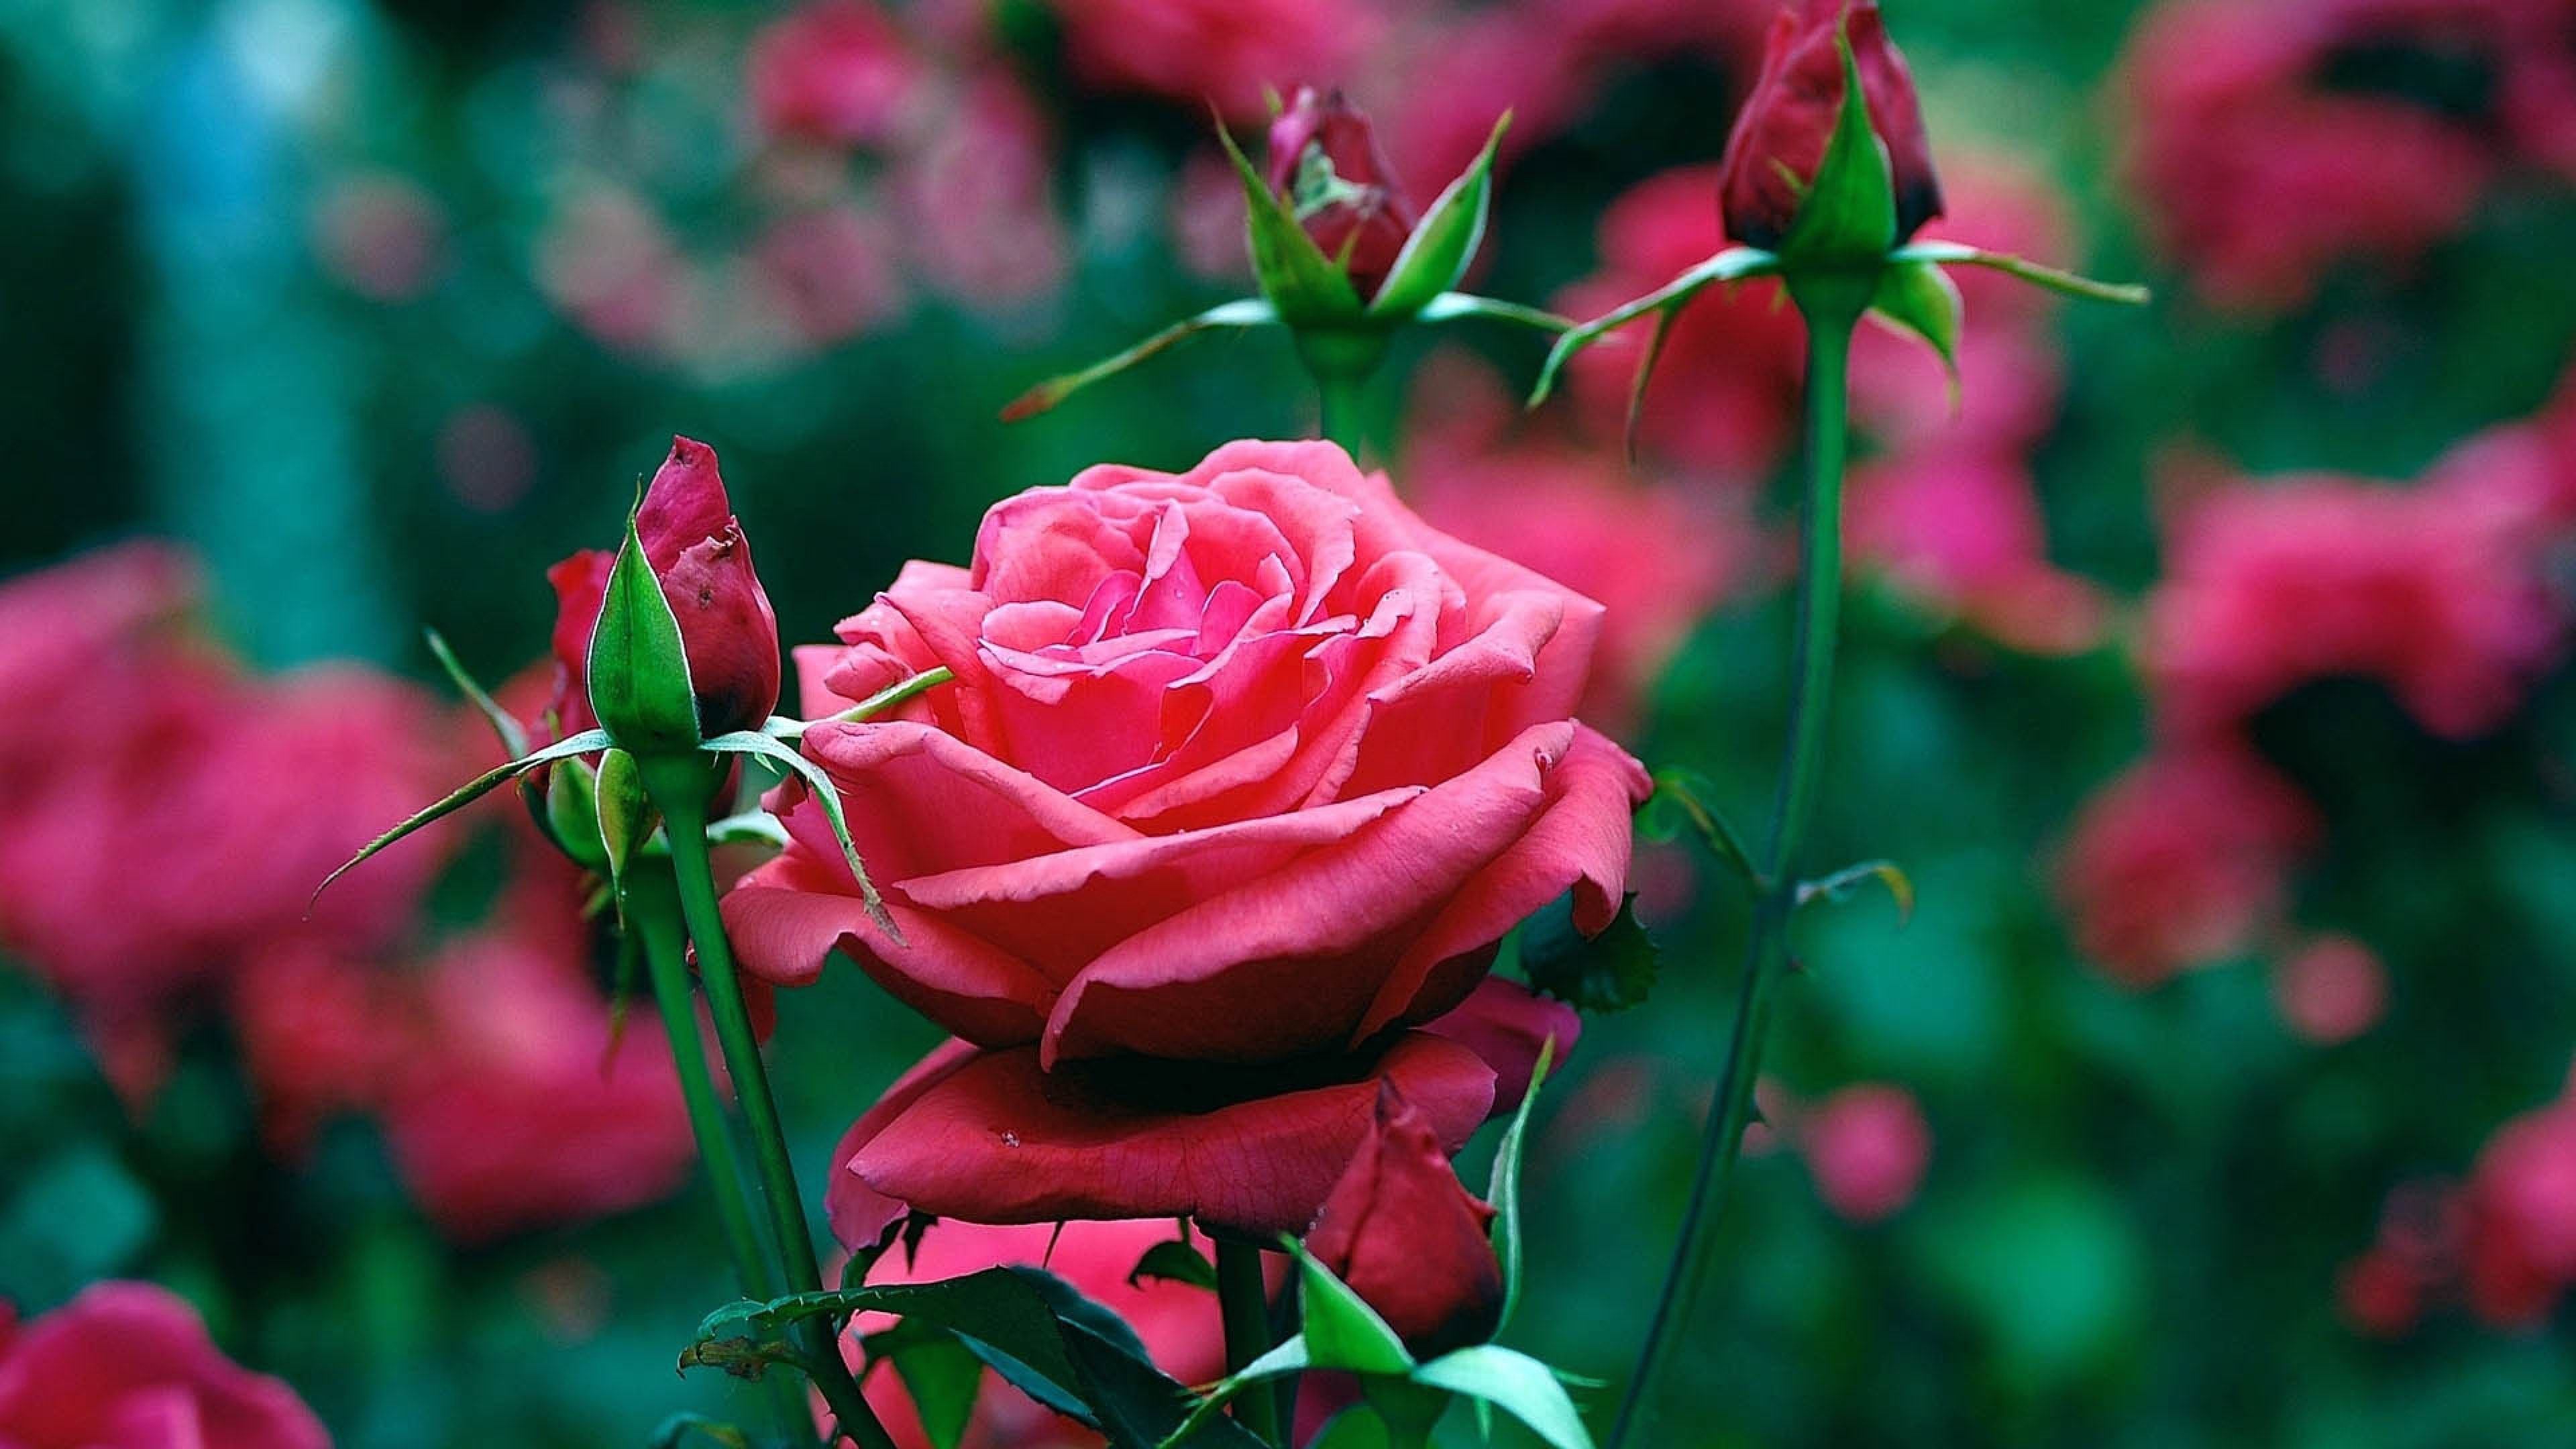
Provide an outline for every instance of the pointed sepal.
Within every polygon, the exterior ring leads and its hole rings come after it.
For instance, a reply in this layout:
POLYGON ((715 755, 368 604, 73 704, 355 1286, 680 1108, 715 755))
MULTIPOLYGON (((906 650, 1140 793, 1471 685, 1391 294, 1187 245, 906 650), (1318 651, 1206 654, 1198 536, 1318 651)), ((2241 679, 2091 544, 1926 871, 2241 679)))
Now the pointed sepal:
POLYGON ((642 754, 671 754, 693 749, 701 741, 694 692, 679 623, 653 572, 637 532, 637 514, 629 512, 625 541, 613 566, 589 650, 586 673, 594 715, 617 744, 642 754))
POLYGON ((336 880, 401 839, 461 809, 495 789, 531 771, 580 754, 606 748, 611 742, 604 731, 591 729, 511 761, 477 777, 434 804, 419 811, 377 837, 329 875, 314 890, 307 910, 336 880))
POLYGON ((1889 154, 1872 126, 1857 63, 1847 31, 1837 31, 1836 41, 1844 74, 1843 102, 1823 157, 1778 251, 1792 270, 1872 267, 1888 255, 1897 238, 1897 204, 1889 154))
POLYGON ((1386 279, 1365 310, 1370 317, 1393 321, 1411 317, 1460 282, 1473 260, 1488 223, 1492 189, 1492 170, 1511 117, 1508 111, 1497 120, 1487 142, 1473 163, 1444 189, 1406 239, 1386 279))
POLYGON ((1236 170, 1246 199, 1248 243, 1256 278, 1279 319, 1291 327, 1348 327, 1365 317, 1363 305, 1347 274, 1306 232, 1288 203, 1275 194, 1220 121, 1216 129, 1219 141, 1236 170))
POLYGON ((1071 394, 1141 364, 1200 332, 1212 330, 1242 330, 1278 324, 1281 317, 1269 301, 1259 298, 1244 298, 1220 304, 1157 332, 1125 350, 1083 368, 1048 379, 1028 389, 1003 408, 1000 417, 1003 422, 1017 421, 1051 410, 1071 394))
POLYGON ((904 939, 873 883, 851 835, 839 793, 827 773, 795 747, 765 732, 740 730, 705 742, 704 748, 712 753, 749 755, 767 760, 797 775, 822 810, 860 891, 870 920, 892 940, 900 944, 904 939))
POLYGON ((1958 287, 1941 267, 1928 261, 1891 263, 1879 274, 1868 316, 1895 331, 1919 340, 1932 349, 1945 368, 1952 405, 1957 406, 1960 388, 1957 349, 1963 323, 1963 303, 1958 287))

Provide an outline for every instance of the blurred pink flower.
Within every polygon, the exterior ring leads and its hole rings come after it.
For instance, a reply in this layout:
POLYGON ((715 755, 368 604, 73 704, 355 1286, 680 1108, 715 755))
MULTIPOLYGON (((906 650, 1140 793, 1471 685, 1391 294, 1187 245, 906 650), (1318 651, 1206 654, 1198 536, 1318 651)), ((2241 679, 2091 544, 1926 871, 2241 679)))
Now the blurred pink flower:
POLYGON ((1914 1094, 1899 1085, 1872 1083, 1841 1088, 1799 1116, 1794 1140, 1814 1179, 1819 1195, 1836 1214, 1856 1223, 1875 1223, 1893 1215, 1912 1201, 1928 1168, 1933 1143, 1928 1123, 1914 1094))
POLYGON ((1047 119, 1008 72, 997 69, 969 78, 924 145, 901 159, 890 177, 897 228, 912 266, 944 294, 973 306, 996 309, 1050 294, 1060 284, 1068 263, 1068 241, 1053 198, 1047 119))
POLYGON ((827 346, 857 335, 899 311, 905 290, 895 267, 901 244, 885 220, 850 203, 842 202, 786 214, 771 222, 753 248, 752 258, 758 281, 772 308, 790 323, 804 343, 827 346))
POLYGON ((5 1303, 0 1303, 0 1443, 15 1449, 329 1449, 325 1427, 287 1384, 236 1365, 212 1342, 198 1313, 178 1296, 150 1283, 120 1281, 95 1284, 63 1306, 20 1327, 5 1303))
POLYGON ((640 196, 620 186, 600 182, 570 197, 548 218, 536 240, 535 275, 540 290, 559 311, 602 344, 623 351, 657 355, 672 345, 689 280, 687 263, 665 225, 640 196))
POLYGON ((1928 607, 1951 612, 2002 644, 2037 655, 2072 654, 2094 647, 2104 635, 2110 607, 2092 583, 2050 565, 2035 487, 2026 466, 2011 456, 1966 445, 1928 448, 1853 469, 1845 532, 1857 560, 1882 571, 1904 593, 1928 607))
POLYGON ((748 80, 753 114, 764 133, 834 146, 864 146, 888 140, 902 121, 924 70, 890 16, 871 0, 815 0, 763 27, 751 43, 748 80))
POLYGON ((375 961, 354 956, 313 940, 283 942, 258 954, 231 978, 227 1006, 235 1037, 258 1103, 263 1135, 271 1151, 289 1158, 300 1154, 328 1119, 377 1107, 397 1070, 417 1050, 415 1013, 405 977, 375 961))
POLYGON ((2184 737, 2223 732, 2302 683, 2333 676, 2363 676, 2384 682, 2428 731, 2455 739, 2473 736, 2494 726, 2517 706, 2528 681, 2557 649, 2562 618, 2535 575, 2532 501, 2520 495, 2496 498, 2481 475, 2457 473, 2438 486, 2407 488, 2321 475, 2224 484, 2189 505, 2170 531, 2167 574, 2150 599, 2144 653, 2160 720, 2184 737))
POLYGON ((534 482, 539 462, 534 440, 518 416, 495 404, 473 404, 455 410, 441 427, 435 445, 440 477, 450 496, 469 509, 486 514, 505 512, 523 499, 534 482))
POLYGON ((144 540, 108 547, 0 583, 0 692, 16 706, 0 713, 0 815, 19 809, 48 788, 56 764, 67 755, 61 722, 75 718, 95 725, 138 716, 173 686, 194 682, 206 650, 186 634, 194 627, 201 582, 194 560, 176 548, 144 540))
MULTIPOLYGON (((1790 445, 1800 406, 1802 326, 1772 281, 1710 289, 1679 314, 1655 373, 1641 421, 1642 442, 1679 463, 1746 483, 1764 478, 1790 445)), ((1555 309, 1578 319, 1594 317, 1659 287, 1724 246, 1716 210, 1717 169, 1701 165, 1665 172, 1638 185, 1612 204, 1599 223, 1600 270, 1556 296, 1555 309)), ((1575 408, 1599 437, 1615 440, 1624 428, 1634 374, 1653 327, 1642 321, 1578 355, 1567 369, 1575 408)))
POLYGON ((2249 753, 2221 746, 2153 753, 2101 789, 2083 806, 2059 863, 2058 886, 2083 953, 2121 985, 2143 988, 2246 949, 2284 906, 2287 875, 2315 828, 2311 809, 2292 787, 2249 753))
MULTIPOLYGON (((1176 1235, 1173 1222, 1158 1219, 992 1227, 945 1219, 933 1225, 910 1258, 899 1248, 880 1259, 866 1280, 873 1285, 940 1281, 999 1265, 1043 1266, 1128 1321, 1162 1370, 1185 1383, 1208 1383, 1224 1371, 1222 1327, 1215 1295, 1191 1285, 1151 1278, 1132 1286, 1127 1278, 1147 1249, 1176 1235)), ((1104 1442, 1099 1435, 1036 1404, 987 1371, 962 1449, 1089 1449, 1104 1442)), ((865 1393, 901 1449, 926 1449, 930 1442, 901 1380, 890 1366, 879 1366, 864 1382, 865 1393)), ((854 1368, 861 1362, 856 1336, 892 1327, 889 1314, 861 1314, 843 1343, 854 1368)))
POLYGON ((1347 0, 1049 0, 1063 26, 1070 64, 1078 80, 1100 90, 1141 92, 1200 107, 1213 103, 1233 122, 1251 122, 1264 117, 1265 87, 1286 95, 1300 84, 1332 84, 1368 49, 1381 24, 1370 9, 1347 0))
POLYGON ((523 883, 497 922, 448 946, 426 967, 412 1055, 396 1068, 383 1108, 386 1134, 403 1182, 433 1220, 460 1241, 482 1241, 505 1233, 593 1218, 657 1201, 681 1184, 697 1154, 664 1035, 645 1004, 617 1034, 578 931, 578 887, 567 880, 538 877, 523 883))
POLYGON ((2328 935, 2305 944, 2280 963, 2273 976, 2273 998, 2283 1019, 2300 1036, 2318 1045, 2335 1045, 2363 1034, 2381 1019, 2387 1004, 2388 983, 2385 968, 2370 947, 2350 936, 2328 935))
POLYGON ((330 187, 318 205, 312 223, 312 245, 325 270, 351 289, 378 302, 402 302, 420 296, 436 279, 446 246, 447 212, 438 199, 418 183, 397 175, 377 174, 349 177, 330 187))

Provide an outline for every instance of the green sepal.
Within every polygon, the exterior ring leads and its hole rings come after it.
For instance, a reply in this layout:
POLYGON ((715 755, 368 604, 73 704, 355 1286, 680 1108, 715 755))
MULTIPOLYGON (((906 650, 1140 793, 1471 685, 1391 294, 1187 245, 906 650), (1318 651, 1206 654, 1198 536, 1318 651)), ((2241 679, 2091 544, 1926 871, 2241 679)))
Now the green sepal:
POLYGON ((1412 1383, 1488 1403, 1515 1417, 1554 1449, 1592 1449, 1592 1441, 1560 1376, 1539 1360, 1493 1343, 1459 1349, 1414 1369, 1409 1376, 1412 1383))
POLYGON ((1416 1362, 1395 1331, 1357 1293, 1297 1243, 1288 1244, 1299 1266, 1304 1314, 1303 1338, 1309 1361, 1314 1368, 1401 1375, 1410 1371, 1416 1362))
POLYGON ((1898 264, 1917 262, 1973 265, 2003 272, 2020 280, 2069 297, 2136 306, 2149 304, 2153 293, 2145 286, 2102 282, 2015 256, 1942 240, 1925 240, 1912 243, 1890 254, 1888 260, 1898 264))
POLYGON ((1247 329, 1277 324, 1281 318, 1270 302, 1260 298, 1246 298, 1223 303, 1157 332, 1123 351, 1075 371, 1054 376, 1028 389, 1006 405, 999 416, 1003 422, 1018 421, 1053 409, 1072 393, 1136 366, 1200 332, 1215 329, 1247 329))
POLYGON ((508 755, 514 758, 525 755, 529 749, 529 739, 522 724, 498 704, 488 691, 465 670, 443 637, 434 629, 423 629, 425 641, 434 658, 454 686, 491 728, 508 755))
POLYGON ((1353 1405, 1334 1415, 1307 1449, 1394 1449, 1388 1427, 1374 1408, 1362 1403, 1353 1405))
POLYGON ((1640 831, 1652 840, 1669 841, 1681 832, 1673 817, 1678 816, 1716 856, 1759 890, 1765 885, 1765 874, 1755 865, 1749 850, 1730 822, 1710 802, 1716 788, 1700 772, 1675 766, 1654 772, 1654 793, 1640 813, 1640 831))
POLYGON ((1771 252, 1745 247, 1730 247, 1693 266, 1653 292, 1633 300, 1596 319, 1575 326, 1565 331, 1549 354, 1527 404, 1534 409, 1551 395, 1561 369, 1572 356, 1611 331, 1653 312, 1679 309, 1706 287, 1780 273, 1783 259, 1771 252))
POLYGON ((606 748, 611 742, 604 730, 590 730, 522 756, 477 777, 438 802, 418 812, 375 838, 346 862, 330 873, 312 893, 307 909, 340 877, 402 838, 462 808, 508 782, 545 765, 581 754, 606 748))
POLYGON ((1220 121, 1217 137, 1235 167, 1246 198, 1248 243, 1256 278, 1280 321, 1292 327, 1353 325, 1366 316, 1361 301, 1343 268, 1320 250, 1284 200, 1275 195, 1220 121))
POLYGON ((838 790, 822 767, 785 742, 764 732, 737 731, 705 742, 703 749, 711 753, 752 755, 776 763, 797 776, 821 808, 863 897, 863 903, 871 921, 892 940, 900 945, 904 939, 876 889, 853 840, 838 790))
POLYGON ((1185 1419, 1158 1445, 1156 1449, 1174 1449, 1242 1392, 1256 1384, 1302 1372, 1313 1366, 1305 1336, 1301 1332, 1279 1343, 1236 1372, 1207 1389, 1185 1419))
POLYGON ((1900 923, 1910 919, 1915 903, 1915 892, 1909 876, 1892 861, 1881 859, 1855 864, 1818 879, 1801 882, 1796 893, 1796 903, 1801 906, 1819 898, 1836 904, 1846 899, 1855 888, 1872 881, 1883 884, 1899 911, 1900 923))
POLYGON ((1491 171, 1512 116, 1506 111, 1496 122, 1486 144, 1472 164, 1444 189, 1408 236, 1379 291, 1366 307, 1368 316, 1393 321, 1406 320, 1457 284, 1470 266, 1487 226, 1492 194, 1491 171))
POLYGON ((605 871, 610 863, 608 852, 601 838, 596 799, 596 773, 586 761, 575 759, 556 763, 546 771, 544 792, 538 797, 543 807, 542 822, 545 834, 563 854, 587 871, 605 871))
POLYGON ((658 813, 654 810, 635 757, 627 751, 614 748, 604 753, 592 782, 595 812, 593 822, 612 883, 622 879, 627 862, 642 848, 658 826, 658 813))
POLYGON ((776 715, 763 723, 762 732, 788 743, 797 743, 813 724, 863 722, 955 678, 948 666, 936 666, 892 684, 845 710, 817 721, 800 721, 776 715))
POLYGON ((1882 261, 1896 243, 1897 207, 1889 154, 1872 127, 1855 57, 1847 34, 1838 29, 1836 40, 1844 74, 1845 96, 1823 157, 1778 251, 1793 270, 1871 267, 1882 261))
POLYGON ((1138 1286, 1147 1278, 1186 1284, 1213 1292, 1219 1287, 1216 1270, 1205 1254, 1187 1240, 1178 1238, 1155 1243, 1142 1254, 1126 1280, 1131 1287, 1138 1286))
POLYGON ((1957 347, 1963 324, 1963 300, 1956 284, 1939 265, 1928 262, 1890 263, 1878 276, 1867 315, 1894 331, 1916 338, 1931 348, 1944 365, 1952 408, 1958 406, 1960 387, 1957 347))
POLYGON ((1425 1449, 1434 1428, 1449 1408, 1453 1395, 1444 1389, 1420 1383, 1411 1376, 1363 1375, 1360 1380, 1363 1397, 1385 1427, 1387 1441, 1392 1449, 1425 1449))
POLYGON ((1646 1000, 1660 973, 1660 948, 1633 914, 1634 893, 1625 896, 1616 915, 1599 935, 1586 937, 1574 923, 1570 892, 1526 920, 1520 928, 1520 958, 1523 971, 1533 989, 1591 1013, 1624 1011, 1646 1000))
POLYGON ((1433 298, 1415 316, 1415 321, 1431 324, 1470 319, 1487 319, 1507 322, 1560 335, 1575 325, 1572 320, 1546 310, 1465 292, 1446 291, 1433 298))
POLYGON ((1556 1042, 1552 1036, 1542 1042, 1526 1091, 1496 1151, 1486 1199, 1495 1210, 1493 1239, 1503 1277, 1504 1297, 1496 1325, 1496 1337, 1509 1322, 1521 1290, 1523 1250, 1519 1187, 1521 1166, 1534 1104, 1553 1064, 1556 1042))
POLYGON ((754 810, 716 820, 707 825, 706 838, 710 846, 757 844, 783 849, 792 841, 782 822, 764 811, 754 810))
POLYGON ((614 563, 587 656, 589 687, 594 716, 617 744, 641 754, 674 754, 694 749, 700 740, 694 693, 679 624, 650 567, 637 533, 636 513, 629 512, 625 541, 614 563))

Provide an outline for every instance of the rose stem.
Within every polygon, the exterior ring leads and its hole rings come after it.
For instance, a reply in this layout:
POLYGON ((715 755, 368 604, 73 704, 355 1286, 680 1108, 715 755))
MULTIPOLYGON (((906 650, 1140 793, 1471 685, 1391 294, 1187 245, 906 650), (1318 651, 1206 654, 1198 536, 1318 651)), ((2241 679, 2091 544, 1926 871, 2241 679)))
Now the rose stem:
MULTIPOLYGON (((706 1063, 688 971, 685 933, 675 880, 665 864, 646 858, 632 862, 620 885, 625 920, 644 953, 655 999, 665 1026, 688 1114, 733 1260, 738 1286, 744 1296, 766 1302, 780 1293, 744 1197, 745 1176, 738 1147, 706 1063)), ((790 1442, 813 1442, 804 1400, 787 1377, 772 1375, 769 1380, 782 1431, 790 1442)))
MULTIPOLYGON (((1228 1373, 1238 1372, 1272 1348, 1266 1285, 1260 1248, 1223 1237, 1213 1238, 1228 1373)), ((1235 1398, 1231 1410, 1243 1429, 1267 1443, 1282 1443, 1277 1396, 1260 1386, 1235 1398)))
POLYGON ((1798 868, 1819 779, 1840 593, 1841 499, 1846 438, 1846 373, 1851 336, 1866 305, 1874 278, 1836 274, 1792 279, 1789 286, 1809 328, 1802 565, 1786 752, 1777 787, 1769 849, 1751 926, 1737 1012, 1677 1243, 1640 1355, 1607 1446, 1653 1442, 1643 1427, 1686 1339, 1682 1331, 1711 1272, 1715 1227, 1751 1115, 1754 1088, 1777 985, 1788 964, 1787 933, 1799 890, 1798 868))
MULTIPOLYGON (((820 1272, 787 1145, 718 907, 705 831, 705 757, 692 754, 638 760, 647 789, 664 816, 684 915, 694 945, 727 1068, 745 1116, 791 1292, 820 1292, 820 1272)), ((794 1331, 804 1350, 805 1367, 846 1434, 865 1449, 895 1449, 893 1441, 866 1402, 842 1357, 834 1326, 823 1318, 799 1318, 794 1331)))
POLYGON ((1360 454, 1360 416, 1363 381, 1361 377, 1344 372, 1320 371, 1315 374, 1320 394, 1320 430, 1323 437, 1339 446, 1357 462, 1360 454))

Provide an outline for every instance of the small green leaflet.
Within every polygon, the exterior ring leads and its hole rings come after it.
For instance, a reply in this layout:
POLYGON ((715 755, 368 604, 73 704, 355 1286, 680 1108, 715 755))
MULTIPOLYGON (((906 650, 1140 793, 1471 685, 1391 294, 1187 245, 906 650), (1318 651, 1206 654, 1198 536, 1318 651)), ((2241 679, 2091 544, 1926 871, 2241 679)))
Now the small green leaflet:
POLYGON ((1588 1012, 1614 1012, 1631 1008, 1646 999, 1660 971, 1660 951, 1633 913, 1634 894, 1625 897, 1616 916, 1599 936, 1586 938, 1573 923, 1570 893, 1531 917, 1521 927, 1520 953, 1523 971, 1534 988, 1588 1012))

